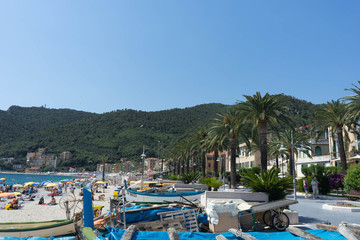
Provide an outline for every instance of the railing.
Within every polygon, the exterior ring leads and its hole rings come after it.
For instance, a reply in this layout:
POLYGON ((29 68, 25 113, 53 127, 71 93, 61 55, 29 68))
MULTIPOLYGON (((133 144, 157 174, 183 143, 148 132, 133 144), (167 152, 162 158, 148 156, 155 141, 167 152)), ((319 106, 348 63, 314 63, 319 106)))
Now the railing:
POLYGON ((318 140, 314 139, 312 139, 310 140, 311 144, 328 144, 329 143, 329 139, 316 139, 318 140))

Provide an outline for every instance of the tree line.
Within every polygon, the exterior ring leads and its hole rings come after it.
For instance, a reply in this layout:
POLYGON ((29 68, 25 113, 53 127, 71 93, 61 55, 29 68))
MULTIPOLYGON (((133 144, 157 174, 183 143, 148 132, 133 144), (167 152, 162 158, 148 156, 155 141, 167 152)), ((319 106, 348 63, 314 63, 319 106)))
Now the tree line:
MULTIPOLYGON (((311 156, 311 144, 308 140, 317 138, 318 133, 330 127, 332 134, 336 135, 342 170, 342 174, 346 174, 347 168, 346 154, 344 140, 345 133, 344 128, 355 132, 359 135, 358 129, 360 114, 360 80, 357 85, 353 84, 352 88, 346 89, 351 95, 316 106, 313 113, 306 116, 300 111, 294 114, 293 99, 280 94, 272 95, 266 92, 263 96, 259 91, 252 95, 244 95, 245 101, 238 101, 223 114, 219 114, 207 125, 203 126, 188 137, 181 139, 171 151, 172 155, 169 162, 176 174, 189 173, 192 164, 194 172, 196 168, 196 157, 200 157, 200 170, 203 178, 205 175, 205 153, 214 151, 214 159, 218 159, 219 153, 225 150, 230 150, 231 182, 231 187, 236 189, 236 157, 238 153, 240 143, 245 143, 250 151, 259 151, 261 156, 260 164, 261 170, 267 170, 269 155, 277 159, 283 154, 290 159, 290 169, 294 170, 294 161, 292 151, 303 150, 306 155, 311 156), (307 128, 298 128, 307 124, 307 128), (269 136, 270 132, 272 136, 270 140, 269 136)), ((214 173, 218 176, 218 162, 214 161, 214 173)), ((290 175, 294 175, 295 171, 290 171, 290 175)))

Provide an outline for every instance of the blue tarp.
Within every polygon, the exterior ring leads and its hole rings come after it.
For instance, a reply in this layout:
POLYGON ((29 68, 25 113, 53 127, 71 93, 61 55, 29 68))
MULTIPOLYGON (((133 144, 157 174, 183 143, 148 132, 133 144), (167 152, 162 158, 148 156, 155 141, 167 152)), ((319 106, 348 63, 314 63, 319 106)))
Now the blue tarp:
MULTIPOLYGON (((219 234, 207 233, 181 232, 177 232, 181 240, 195 239, 208 240, 215 240, 217 235, 222 235, 230 240, 241 240, 242 238, 238 238, 234 235, 228 232, 219 234)), ((288 232, 249 232, 247 233, 255 237, 259 240, 306 240, 302 238, 295 236, 288 232)), ((159 239, 165 240, 169 239, 167 232, 157 232, 137 231, 134 235, 132 239, 136 240, 159 239)), ((308 232, 327 240, 347 240, 339 233, 335 232, 331 232, 323 230, 308 230, 308 232)), ((103 235, 110 240, 120 240, 125 230, 121 229, 116 229, 108 228, 109 232, 103 235)))
MULTIPOLYGON (((126 213, 126 223, 129 224, 137 222, 148 221, 155 221, 160 220, 160 217, 156 214, 161 212, 176 211, 181 210, 181 208, 160 208, 158 209, 146 210, 130 213, 126 213)), ((135 206, 133 207, 129 207, 125 209, 127 210, 131 210, 143 208, 148 208, 145 206, 135 206)), ((123 215, 121 215, 121 220, 123 220, 123 215)), ((110 214, 109 212, 106 214, 110 214)))

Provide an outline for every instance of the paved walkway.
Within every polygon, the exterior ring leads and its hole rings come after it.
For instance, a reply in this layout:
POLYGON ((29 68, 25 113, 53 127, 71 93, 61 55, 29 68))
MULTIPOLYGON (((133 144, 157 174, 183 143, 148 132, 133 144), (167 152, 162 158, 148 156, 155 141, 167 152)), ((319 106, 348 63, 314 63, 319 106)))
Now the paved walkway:
MULTIPOLYGON (((316 229, 316 223, 329 223, 332 225, 338 226, 342 221, 350 223, 355 223, 360 224, 360 212, 349 212, 333 211, 322 209, 322 204, 334 204, 338 202, 350 202, 345 199, 333 198, 335 197, 320 196, 320 199, 304 198, 304 196, 297 196, 298 204, 291 205, 290 208, 292 210, 298 211, 299 217, 299 222, 303 228, 316 229)), ((293 195, 290 195, 286 198, 293 199, 293 195)))

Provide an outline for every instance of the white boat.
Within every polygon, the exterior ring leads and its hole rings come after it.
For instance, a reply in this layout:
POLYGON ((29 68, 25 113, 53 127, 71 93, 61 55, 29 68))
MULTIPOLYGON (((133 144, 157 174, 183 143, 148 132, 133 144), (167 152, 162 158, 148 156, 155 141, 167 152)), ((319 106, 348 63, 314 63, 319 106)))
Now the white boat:
POLYGON ((131 202, 138 203, 145 203, 154 204, 158 203, 179 202, 189 203, 190 202, 195 203, 200 202, 200 196, 206 192, 204 191, 181 192, 150 192, 136 191, 128 189, 127 185, 125 180, 125 188, 126 200, 131 202))
POLYGON ((76 232, 73 220, 71 219, 69 220, 59 220, 39 222, 30 222, 8 223, 0 223, 0 236, 3 237, 20 237, 18 238, 35 236, 40 237, 51 237, 62 236, 72 234, 76 232))

